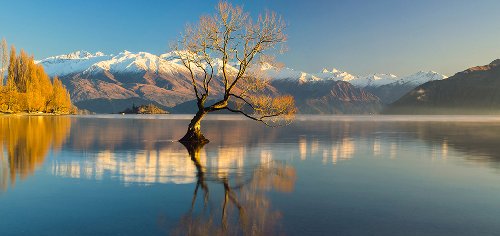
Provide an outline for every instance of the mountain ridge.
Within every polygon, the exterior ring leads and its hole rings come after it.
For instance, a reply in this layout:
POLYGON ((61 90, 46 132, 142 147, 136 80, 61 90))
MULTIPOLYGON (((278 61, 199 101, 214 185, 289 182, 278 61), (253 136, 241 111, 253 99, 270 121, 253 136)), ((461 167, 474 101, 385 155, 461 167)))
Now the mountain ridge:
MULTIPOLYGON (((71 53, 49 57, 36 62, 45 66, 47 74, 52 76, 56 75, 60 76, 82 71, 103 70, 128 71, 126 69, 133 69, 134 63, 137 70, 155 70, 164 69, 176 65, 180 66, 180 61, 174 57, 172 52, 165 53, 158 56, 147 52, 139 52, 135 53, 125 50, 117 54, 105 54, 100 51, 93 53, 83 50, 79 50, 71 53), (64 65, 70 68, 63 69, 64 65), (71 62, 77 65, 70 65, 71 62), (86 60, 86 63, 80 63, 86 60), (58 64, 62 66, 54 66, 58 64), (118 66, 115 64, 123 64, 118 66)), ((271 66, 263 67, 263 71, 268 72, 268 76, 274 79, 300 80, 304 82, 311 82, 325 80, 342 80, 350 83, 358 87, 368 87, 385 85, 403 80, 412 81, 412 77, 417 76, 423 76, 421 74, 440 75, 432 79, 444 79, 448 77, 433 71, 425 72, 421 71, 408 75, 400 77, 393 74, 388 74, 378 73, 361 76, 352 74, 335 68, 331 70, 325 69, 318 73, 312 73, 295 70, 291 68, 278 68, 271 66)), ((178 70, 183 68, 174 68, 178 70)))
MULTIPOLYGON (((135 97, 160 104, 164 107, 173 109, 177 105, 195 99, 192 93, 189 72, 175 56, 174 52, 165 53, 158 56, 147 52, 134 53, 126 50, 114 55, 100 52, 91 53, 83 50, 72 53, 49 57, 36 62, 43 65, 47 73, 52 76, 59 76, 63 82, 70 90, 72 99, 79 104, 87 100, 106 99, 111 100, 115 99, 124 101, 135 97)), ((293 87, 299 91, 294 93, 298 104, 302 104, 301 112, 336 113, 375 113, 379 111, 382 105, 388 103, 383 99, 373 99, 377 96, 377 90, 369 91, 371 89, 394 83, 398 86, 391 86, 392 90, 400 89, 398 85, 417 80, 417 85, 428 80, 447 78, 437 73, 418 72, 412 75, 401 78, 391 74, 374 74, 363 77, 357 76, 334 68, 330 70, 325 69, 318 73, 309 73, 288 68, 278 68, 264 63, 259 69, 270 79, 270 91, 279 92, 285 92, 287 87, 293 87), (307 91, 312 94, 305 96, 299 94, 307 91), (328 86, 326 93, 320 86, 328 86), (308 108, 318 106, 323 108, 313 109, 308 108), (356 108, 365 106, 365 110, 356 108), (330 106, 341 106, 338 109, 330 106), (274 85, 278 90, 271 88, 274 85)), ((221 94, 223 88, 220 81, 213 83, 213 99, 221 94)), ((216 76, 220 62, 216 61, 216 76)), ((236 70, 233 64, 228 66, 230 70, 236 70)))
POLYGON ((500 114, 500 74, 500 60, 497 59, 486 65, 480 66, 475 66, 459 72, 445 80, 431 81, 418 86, 389 106, 383 113, 398 114, 500 114))

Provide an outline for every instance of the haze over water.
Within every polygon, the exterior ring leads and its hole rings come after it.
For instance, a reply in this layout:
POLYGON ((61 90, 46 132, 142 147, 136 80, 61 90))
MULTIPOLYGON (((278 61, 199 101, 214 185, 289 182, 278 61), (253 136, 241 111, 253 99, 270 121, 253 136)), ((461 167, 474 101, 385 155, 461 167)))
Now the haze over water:
POLYGON ((292 125, 280 128, 270 128, 237 116, 211 115, 203 123, 204 134, 212 141, 201 149, 189 153, 176 139, 182 137, 191 116, 172 115, 158 116, 0 116, 0 235, 156 235, 213 234, 359 235, 494 235, 500 232, 500 170, 500 116, 299 116, 292 125))

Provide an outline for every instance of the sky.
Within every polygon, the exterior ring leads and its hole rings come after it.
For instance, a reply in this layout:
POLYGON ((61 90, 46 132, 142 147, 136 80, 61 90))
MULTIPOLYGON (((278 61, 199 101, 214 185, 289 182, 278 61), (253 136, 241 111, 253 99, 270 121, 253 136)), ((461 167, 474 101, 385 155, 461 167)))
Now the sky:
MULTIPOLYGON (((265 10, 271 10, 281 14, 287 23, 288 51, 277 58, 288 67, 308 72, 318 72, 325 68, 330 69, 335 68, 357 75, 364 75, 376 73, 392 73, 398 75, 408 75, 421 70, 426 71, 433 70, 448 76, 476 65, 484 65, 500 57, 500 0, 353 0, 349 1, 321 0, 235 0, 231 3, 241 5, 255 17, 265 10)), ((175 41, 187 23, 195 23, 201 15, 213 13, 218 1, 204 0, 163 1, 159 0, 43 0, 0 0, 0 37, 5 37, 9 43, 25 50, 39 59, 80 50, 113 54, 126 50, 134 52, 144 51, 159 54, 169 51, 169 43, 175 41)))

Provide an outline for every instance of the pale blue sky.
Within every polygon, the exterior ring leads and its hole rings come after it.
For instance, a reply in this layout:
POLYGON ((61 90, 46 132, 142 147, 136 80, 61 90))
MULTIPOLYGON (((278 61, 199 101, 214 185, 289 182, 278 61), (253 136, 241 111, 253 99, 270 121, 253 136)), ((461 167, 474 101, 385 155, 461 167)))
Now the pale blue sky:
MULTIPOLYGON (((449 75, 475 65, 482 65, 500 57, 500 0, 378 0, 329 1, 263 0, 240 0, 231 2, 242 5, 254 14, 269 9, 278 11, 288 22, 289 51, 279 58, 289 67, 310 72, 333 67, 355 74, 386 73, 405 75, 421 70, 432 70, 449 75)), ((187 22, 195 22, 200 15, 212 12, 217 1, 186 1, 78 0, 71 1, 59 0, 30 1, 24 0, 0 0, 0 37, 4 37, 19 48, 24 48, 38 58, 68 53, 76 50, 101 51, 108 53, 116 53, 123 50, 136 51, 146 51, 158 54, 168 51, 168 44, 176 38, 187 22)))

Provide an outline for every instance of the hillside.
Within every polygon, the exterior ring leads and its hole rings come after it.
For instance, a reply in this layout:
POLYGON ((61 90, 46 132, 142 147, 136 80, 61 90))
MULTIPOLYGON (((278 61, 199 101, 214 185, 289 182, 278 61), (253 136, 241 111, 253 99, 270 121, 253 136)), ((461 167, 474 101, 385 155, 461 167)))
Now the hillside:
POLYGON ((430 81, 415 88, 388 107, 384 112, 392 114, 500 114, 500 58, 487 65, 473 67, 452 76, 445 80, 435 81, 430 81))

